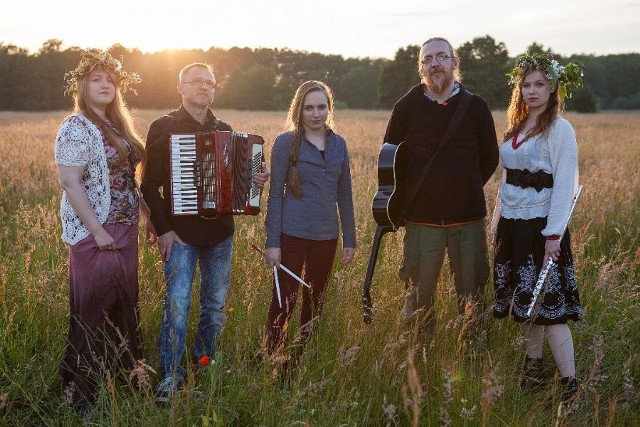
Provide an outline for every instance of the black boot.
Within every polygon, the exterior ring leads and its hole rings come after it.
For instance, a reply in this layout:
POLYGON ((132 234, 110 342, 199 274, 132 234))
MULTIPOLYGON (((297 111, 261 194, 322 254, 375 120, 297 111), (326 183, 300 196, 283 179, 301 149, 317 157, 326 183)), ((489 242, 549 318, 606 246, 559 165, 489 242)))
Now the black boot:
POLYGON ((574 377, 561 377, 561 395, 563 402, 567 403, 573 400, 578 393, 580 387, 580 383, 578 379, 574 377))
POLYGON ((545 384, 542 366, 542 358, 531 358, 527 356, 525 360, 521 385, 522 389, 532 392, 539 391, 545 384))

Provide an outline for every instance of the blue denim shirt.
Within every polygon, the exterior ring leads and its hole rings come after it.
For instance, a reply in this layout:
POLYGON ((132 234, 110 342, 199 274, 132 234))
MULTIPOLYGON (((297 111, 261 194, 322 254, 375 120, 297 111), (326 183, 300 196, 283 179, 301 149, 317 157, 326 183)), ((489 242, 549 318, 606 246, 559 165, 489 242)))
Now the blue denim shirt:
POLYGON ((338 211, 342 230, 343 247, 356 248, 354 209, 353 205, 349 158, 346 141, 339 135, 329 131, 326 140, 324 158, 318 149, 303 136, 296 165, 298 169, 302 193, 300 197, 293 196, 287 188, 287 180, 289 176, 291 144, 293 137, 291 132, 283 133, 276 138, 272 149, 270 162, 271 168, 269 197, 265 222, 267 238, 265 247, 281 247, 280 239, 281 233, 296 237, 314 240, 327 240, 339 238, 338 211))

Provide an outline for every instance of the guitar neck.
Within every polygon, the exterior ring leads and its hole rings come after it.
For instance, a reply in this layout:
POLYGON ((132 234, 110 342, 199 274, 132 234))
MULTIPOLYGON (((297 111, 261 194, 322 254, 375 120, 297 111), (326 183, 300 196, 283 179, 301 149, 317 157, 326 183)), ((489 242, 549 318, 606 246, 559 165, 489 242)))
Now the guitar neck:
POLYGON ((382 226, 378 225, 376 229, 372 243, 370 256, 362 292, 363 317, 364 323, 371 323, 373 307, 370 292, 370 288, 375 268, 377 261, 377 257, 382 237, 387 233, 396 231, 397 229, 392 226, 382 226))

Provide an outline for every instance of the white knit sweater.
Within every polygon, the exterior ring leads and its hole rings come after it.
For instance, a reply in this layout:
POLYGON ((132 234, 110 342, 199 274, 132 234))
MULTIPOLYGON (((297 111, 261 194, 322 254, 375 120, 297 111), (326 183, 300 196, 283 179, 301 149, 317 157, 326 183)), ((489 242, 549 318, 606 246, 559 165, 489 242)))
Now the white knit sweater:
MULTIPOLYGON (((109 174, 103 141, 103 134, 90 120, 80 113, 76 113, 65 120, 61 125, 56 136, 54 156, 56 164, 67 166, 86 166, 82 179, 82 183, 91 206, 101 224, 105 222, 109 213, 111 198, 110 193, 109 174)), ((62 228, 62 240, 72 245, 87 237, 90 233, 72 207, 64 191, 61 200, 60 213, 62 228)))
MULTIPOLYGON (((577 141, 574 130, 570 123, 562 117, 557 117, 552 124, 547 135, 535 135, 516 149, 512 148, 512 140, 505 141, 500 148, 500 160, 504 169, 499 194, 498 202, 493 217, 492 229, 495 231, 499 217, 514 219, 531 219, 539 217, 548 217, 546 227, 541 233, 545 236, 564 233, 564 229, 579 182, 577 141), (533 188, 524 188, 506 183, 506 169, 528 170, 533 173, 542 170, 553 175, 553 188, 543 188, 539 193, 533 188)), ((523 139, 525 135, 520 135, 519 140, 523 139)))

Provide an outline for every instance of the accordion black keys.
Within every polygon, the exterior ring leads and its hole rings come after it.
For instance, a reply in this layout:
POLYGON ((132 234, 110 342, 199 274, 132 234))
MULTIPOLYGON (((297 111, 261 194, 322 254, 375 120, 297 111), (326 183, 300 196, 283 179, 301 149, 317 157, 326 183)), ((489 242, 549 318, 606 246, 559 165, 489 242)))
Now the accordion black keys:
POLYGON ((263 157, 263 138, 257 135, 226 131, 212 131, 212 132, 189 134, 172 134, 170 142, 170 155, 171 199, 173 215, 194 215, 206 217, 214 217, 219 214, 256 215, 260 212, 260 188, 253 183, 254 175, 261 172, 263 157))

